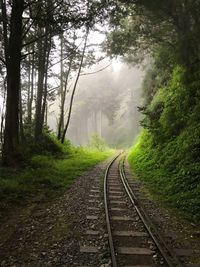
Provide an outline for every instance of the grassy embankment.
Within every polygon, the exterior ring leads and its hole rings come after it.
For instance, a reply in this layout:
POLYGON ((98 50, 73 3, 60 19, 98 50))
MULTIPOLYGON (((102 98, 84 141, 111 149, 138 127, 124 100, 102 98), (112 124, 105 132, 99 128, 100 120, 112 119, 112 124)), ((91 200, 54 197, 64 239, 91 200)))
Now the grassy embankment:
POLYGON ((62 147, 59 143, 59 149, 61 153, 56 154, 48 153, 41 155, 33 155, 24 169, 21 168, 17 169, 11 169, 0 167, 0 193, 1 207, 5 207, 9 204, 21 204, 25 203, 33 198, 46 198, 47 200, 59 195, 67 189, 68 189, 76 177, 80 176, 80 175, 108 157, 112 155, 113 151, 111 150, 106 150, 102 152, 94 149, 82 148, 77 148, 67 145, 62 147))
POLYGON ((142 132, 135 145, 131 151, 129 157, 129 161, 132 168, 139 178, 143 180, 153 195, 167 206, 171 208, 189 220, 199 224, 200 214, 200 122, 200 114, 199 91, 193 75, 190 82, 186 84, 184 80, 185 72, 181 68, 177 68, 174 72, 171 80, 166 88, 161 88, 155 96, 148 109, 150 116, 145 119, 147 123, 150 127, 142 132))

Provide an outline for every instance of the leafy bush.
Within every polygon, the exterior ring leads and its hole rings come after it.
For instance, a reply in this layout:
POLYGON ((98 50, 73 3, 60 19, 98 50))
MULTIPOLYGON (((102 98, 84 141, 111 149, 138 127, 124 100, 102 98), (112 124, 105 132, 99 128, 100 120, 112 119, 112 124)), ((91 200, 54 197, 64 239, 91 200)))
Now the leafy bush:
POLYGON ((185 77, 188 77, 188 73, 181 67, 176 67, 172 75, 171 80, 166 88, 160 89, 149 106, 149 110, 155 111, 157 104, 163 102, 163 108, 157 117, 156 131, 151 129, 147 129, 142 132, 136 144, 129 155, 129 160, 131 165, 140 178, 144 180, 149 187, 152 193, 164 202, 171 207, 176 208, 181 212, 189 219, 198 222, 200 218, 200 127, 200 103, 195 100, 198 93, 198 88, 197 83, 190 85, 185 77))
POLYGON ((20 149, 21 150, 21 154, 25 161, 27 160, 31 161, 30 160, 33 155, 47 155, 62 156, 66 156, 66 154, 70 154, 71 152, 71 146, 70 141, 66 140, 64 144, 61 144, 61 143, 52 132, 48 131, 44 131, 41 137, 36 140, 35 139, 32 135, 26 134, 20 149))
POLYGON ((97 133, 93 133, 91 137, 90 146, 91 148, 96 149, 99 151, 104 151, 108 148, 107 147, 105 140, 98 135, 97 133))

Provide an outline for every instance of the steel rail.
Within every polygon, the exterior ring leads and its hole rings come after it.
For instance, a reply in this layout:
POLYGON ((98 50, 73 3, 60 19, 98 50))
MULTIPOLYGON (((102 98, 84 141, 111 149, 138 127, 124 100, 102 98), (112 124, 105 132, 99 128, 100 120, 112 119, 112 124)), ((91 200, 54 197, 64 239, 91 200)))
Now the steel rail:
POLYGON ((126 192, 130 200, 137 212, 145 227, 152 239, 153 239, 156 246, 165 260, 169 267, 183 267, 182 263, 179 260, 175 254, 169 247, 166 243, 163 238, 152 223, 148 217, 148 216, 142 207, 139 205, 138 200, 136 196, 130 186, 127 180, 124 169, 124 165, 125 157, 124 157, 122 162, 119 163, 119 171, 121 180, 124 186, 126 192))
POLYGON ((109 172, 109 171, 111 167, 115 161, 121 154, 120 152, 112 161, 111 161, 107 167, 104 178, 104 203, 106 219, 106 223, 107 227, 108 235, 110 250, 111 258, 113 267, 117 267, 116 253, 115 252, 113 241, 111 228, 110 224, 110 220, 108 208, 107 195, 107 183, 109 172))

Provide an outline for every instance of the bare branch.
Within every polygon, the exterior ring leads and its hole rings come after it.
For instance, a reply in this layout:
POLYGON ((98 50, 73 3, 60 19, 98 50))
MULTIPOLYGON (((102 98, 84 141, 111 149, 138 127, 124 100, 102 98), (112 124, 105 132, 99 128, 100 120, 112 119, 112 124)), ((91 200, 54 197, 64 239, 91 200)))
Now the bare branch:
POLYGON ((111 66, 111 64, 110 62, 107 66, 100 69, 96 71, 88 73, 83 73, 79 75, 81 76, 92 75, 100 72, 106 69, 111 66))
POLYGON ((0 56, 0 61, 4 64, 6 65, 6 60, 1 57, 0 56))

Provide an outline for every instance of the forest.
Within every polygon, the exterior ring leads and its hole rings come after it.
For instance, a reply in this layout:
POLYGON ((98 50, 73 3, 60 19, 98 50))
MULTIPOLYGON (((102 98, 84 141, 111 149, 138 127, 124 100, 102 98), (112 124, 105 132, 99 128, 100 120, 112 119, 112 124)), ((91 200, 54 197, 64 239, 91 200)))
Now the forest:
POLYGON ((0 181, 0 197, 8 202, 20 201, 26 197, 34 194, 45 185, 46 195, 50 189, 53 195, 56 189, 68 187, 76 176, 111 155, 115 148, 128 148, 134 145, 129 151, 128 160, 135 173, 148 187, 153 195, 169 207, 177 209, 186 218, 194 222, 200 220, 200 44, 200 0, 152 0, 109 0, 46 0, 38 1, 14 0, 0 0, 0 122, 0 148, 1 152, 0 181), (118 57, 124 65, 120 73, 113 74, 109 62, 118 57), (140 68, 135 76, 132 71, 140 68), (54 115, 53 128, 50 123, 54 115))
POLYGON ((200 190, 199 176, 200 166, 199 157, 200 153, 199 102, 199 30, 200 32, 198 14, 200 6, 200 1, 138 1, 129 7, 133 14, 124 19, 119 23, 117 31, 113 32, 108 40, 109 46, 109 50, 113 51, 117 54, 125 55, 129 61, 132 60, 137 63, 143 60, 147 54, 150 55, 150 63, 143 84, 144 105, 138 108, 144 116, 140 123, 144 129, 141 133, 134 148, 129 157, 130 162, 140 176, 145 180, 152 190, 162 200, 170 206, 174 207, 190 219, 195 221, 199 221, 200 209, 200 200, 199 196, 200 190), (123 38, 123 46, 117 46, 117 45, 123 38), (136 53, 138 57, 132 57, 136 53))
POLYGON ((76 267, 80 266, 103 267, 131 266, 180 267, 200 267, 200 259, 200 87, 200 0, 13 0, 0 0, 0 267, 76 267))

